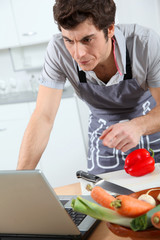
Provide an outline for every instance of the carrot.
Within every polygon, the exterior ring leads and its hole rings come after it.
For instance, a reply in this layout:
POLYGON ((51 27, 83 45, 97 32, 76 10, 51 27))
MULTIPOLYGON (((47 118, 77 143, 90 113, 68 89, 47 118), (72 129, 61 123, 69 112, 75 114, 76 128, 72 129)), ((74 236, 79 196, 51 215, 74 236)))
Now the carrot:
POLYGON ((160 211, 157 212, 156 212, 152 215, 151 219, 152 225, 156 228, 160 229, 160 211))
POLYGON ((132 197, 127 195, 120 195, 116 197, 116 200, 111 202, 111 206, 114 206, 115 210, 120 214, 124 216, 131 217, 137 217, 143 214, 144 214, 153 208, 155 207, 149 203, 146 202, 132 197))
POLYGON ((105 190, 99 186, 95 186, 95 188, 94 186, 91 192, 91 196, 93 199, 94 200, 102 206, 107 208, 114 209, 114 208, 115 207, 111 206, 111 202, 117 199, 111 195, 105 190))

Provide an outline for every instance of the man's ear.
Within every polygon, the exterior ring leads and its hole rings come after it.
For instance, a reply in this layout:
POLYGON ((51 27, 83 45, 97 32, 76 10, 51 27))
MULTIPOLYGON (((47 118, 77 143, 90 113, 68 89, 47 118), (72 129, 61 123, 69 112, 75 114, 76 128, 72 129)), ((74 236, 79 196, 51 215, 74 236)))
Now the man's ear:
POLYGON ((110 25, 110 27, 108 29, 108 38, 112 38, 114 35, 114 33, 115 25, 114 24, 110 25))

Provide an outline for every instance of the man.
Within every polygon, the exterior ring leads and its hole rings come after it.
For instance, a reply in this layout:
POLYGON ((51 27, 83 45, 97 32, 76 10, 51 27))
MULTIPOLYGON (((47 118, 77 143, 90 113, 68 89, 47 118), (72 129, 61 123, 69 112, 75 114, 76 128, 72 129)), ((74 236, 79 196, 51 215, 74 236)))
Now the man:
POLYGON ((137 25, 114 25, 116 8, 113 0, 56 0, 53 10, 54 12, 54 17, 58 24, 61 33, 53 37, 48 45, 44 67, 38 95, 36 108, 31 118, 24 135, 20 152, 18 165, 17 169, 34 169, 39 161, 44 150, 48 142, 50 134, 60 102, 64 85, 67 78, 74 88, 78 96, 87 103, 91 112, 89 120, 89 139, 88 162, 88 171, 96 174, 123 169, 126 155, 135 149, 139 148, 154 149, 156 162, 160 154, 160 86, 160 39, 158 35, 152 31, 137 25))

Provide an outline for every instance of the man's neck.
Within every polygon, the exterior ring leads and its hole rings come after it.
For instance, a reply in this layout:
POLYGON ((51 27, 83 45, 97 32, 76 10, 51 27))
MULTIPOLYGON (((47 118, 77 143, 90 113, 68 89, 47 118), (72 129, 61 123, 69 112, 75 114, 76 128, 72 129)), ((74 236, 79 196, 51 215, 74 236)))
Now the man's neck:
POLYGON ((105 83, 107 83, 111 78, 113 76, 116 74, 117 70, 114 58, 113 52, 111 49, 111 52, 107 60, 101 64, 100 64, 93 70, 98 78, 105 83))

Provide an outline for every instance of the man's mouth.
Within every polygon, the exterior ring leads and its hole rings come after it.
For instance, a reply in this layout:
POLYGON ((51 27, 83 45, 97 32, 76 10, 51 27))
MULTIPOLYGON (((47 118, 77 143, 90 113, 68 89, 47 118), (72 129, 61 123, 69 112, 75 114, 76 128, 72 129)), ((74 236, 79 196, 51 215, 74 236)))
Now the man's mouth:
POLYGON ((85 65, 89 63, 91 61, 88 60, 86 61, 79 61, 79 62, 81 65, 85 65))

